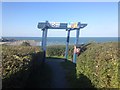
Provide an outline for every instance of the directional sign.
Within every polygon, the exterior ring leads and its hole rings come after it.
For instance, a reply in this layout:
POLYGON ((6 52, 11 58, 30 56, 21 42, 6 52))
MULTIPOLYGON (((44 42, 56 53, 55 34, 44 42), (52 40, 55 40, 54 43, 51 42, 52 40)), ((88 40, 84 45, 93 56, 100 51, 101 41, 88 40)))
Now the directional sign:
POLYGON ((38 24, 38 28, 42 29, 46 27, 46 26, 50 29, 66 29, 67 27, 67 23, 63 23, 55 22, 51 22, 47 24, 44 22, 39 22, 38 24))
POLYGON ((78 23, 76 22, 74 23, 68 23, 67 28, 79 28, 78 23))
POLYGON ((63 23, 55 22, 50 22, 49 25, 49 29, 66 29, 67 27, 67 23, 63 23))
POLYGON ((58 22, 51 22, 49 23, 51 27, 60 27, 60 23, 58 22))

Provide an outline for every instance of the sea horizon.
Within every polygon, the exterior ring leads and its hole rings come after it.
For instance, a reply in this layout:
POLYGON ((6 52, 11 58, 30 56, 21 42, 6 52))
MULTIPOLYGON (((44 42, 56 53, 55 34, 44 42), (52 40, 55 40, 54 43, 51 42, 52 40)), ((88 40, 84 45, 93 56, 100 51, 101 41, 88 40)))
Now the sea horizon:
MULTIPOLYGON (((93 42, 101 43, 106 42, 118 42, 118 37, 79 37, 79 44, 83 44, 93 42)), ((66 41, 67 37, 47 37, 47 45, 65 45, 66 43, 66 41)), ((8 39, 23 40, 34 40, 41 43, 42 39, 42 37, 1 37, 4 38, 8 39)), ((70 45, 74 45, 75 43, 75 37, 70 37, 70 42, 69 43, 70 45)))

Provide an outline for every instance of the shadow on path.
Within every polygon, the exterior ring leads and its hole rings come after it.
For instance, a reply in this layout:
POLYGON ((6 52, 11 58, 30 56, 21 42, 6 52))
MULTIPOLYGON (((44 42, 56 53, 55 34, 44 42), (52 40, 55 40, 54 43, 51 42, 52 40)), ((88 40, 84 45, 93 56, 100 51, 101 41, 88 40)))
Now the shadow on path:
POLYGON ((52 71, 52 77, 51 81, 52 79, 51 84, 51 88, 69 88, 69 86, 65 76, 66 76, 66 73, 64 69, 60 64, 61 62, 65 62, 65 60, 60 58, 47 58, 46 62, 50 67, 52 71))
MULTIPOLYGON (((80 74, 80 78, 78 79, 77 80, 76 73, 76 65, 70 61, 68 59, 65 63, 65 60, 61 58, 57 58, 51 57, 46 58, 46 62, 44 63, 39 62, 42 61, 37 58, 39 57, 35 57, 33 61, 34 61, 32 67, 28 70, 31 70, 28 72, 31 72, 28 78, 28 80, 27 80, 24 88, 84 88, 82 89, 87 88, 91 88, 95 90, 97 90, 93 87, 95 86, 91 83, 91 81, 88 77, 83 74, 80 74)), ((11 85, 15 88, 15 86, 13 86, 14 85, 16 84, 13 84, 11 85)), ((7 84, 11 84, 9 83, 11 82, 7 83, 7 84)), ((25 78, 24 76, 21 77, 25 78)), ((16 79, 13 79, 13 80, 17 80, 16 79)), ((26 74, 28 74, 27 71, 26 74)), ((11 78, 10 81, 12 80, 11 78)), ((19 80, 21 79, 17 79, 18 80, 19 80)), ((15 83, 18 84, 20 83, 15 83)), ((19 73, 18 74, 19 76, 19 73)))
POLYGON ((77 77, 76 74, 76 64, 75 64, 69 60, 68 59, 65 63, 65 60, 61 58, 47 58, 48 61, 47 61, 52 69, 53 73, 52 83, 52 87, 55 88, 55 87, 60 88, 60 87, 63 88, 79 88, 83 89, 86 88, 90 88, 94 90, 97 90, 91 82, 91 81, 88 77, 83 74, 80 74, 78 79, 77 77))

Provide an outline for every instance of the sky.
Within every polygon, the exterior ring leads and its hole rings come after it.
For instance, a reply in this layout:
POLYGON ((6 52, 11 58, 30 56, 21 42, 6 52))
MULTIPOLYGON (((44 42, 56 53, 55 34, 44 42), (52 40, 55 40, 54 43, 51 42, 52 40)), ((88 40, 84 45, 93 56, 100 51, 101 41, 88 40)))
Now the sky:
MULTIPOLYGON (((42 30, 37 28, 38 22, 44 22, 47 20, 50 22, 68 22, 66 23, 72 22, 76 22, 87 23, 88 25, 84 28, 80 30, 80 37, 117 37, 118 35, 118 3, 116 2, 2 2, 1 6, 2 4, 2 36, 21 37, 41 37, 42 35, 42 30)), ((63 29, 49 29, 48 32, 48 37, 66 37, 67 35, 67 31, 63 29)), ((75 37, 76 36, 76 32, 75 31, 71 31, 70 35, 71 37, 75 37)))

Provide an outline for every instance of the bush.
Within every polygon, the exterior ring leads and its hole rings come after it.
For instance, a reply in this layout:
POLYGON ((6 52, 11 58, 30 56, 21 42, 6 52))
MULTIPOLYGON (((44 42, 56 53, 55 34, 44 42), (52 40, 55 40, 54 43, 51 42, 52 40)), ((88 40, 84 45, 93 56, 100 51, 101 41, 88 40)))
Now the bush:
POLYGON ((77 62, 77 66, 76 68, 77 72, 77 76, 79 79, 79 75, 82 74, 86 75, 97 88, 117 88, 119 87, 120 89, 120 86, 118 86, 119 83, 118 78, 118 74, 119 76, 118 71, 118 60, 120 60, 118 54, 119 56, 118 51, 118 43, 114 43, 110 42, 112 43, 94 43, 90 45, 87 46, 87 50, 78 57, 77 62))
POLYGON ((50 56, 63 56, 65 51, 65 46, 59 45, 55 45, 57 46, 48 46, 47 49, 47 55, 50 56))
MULTIPOLYGON (((64 45, 55 45, 51 46, 47 46, 47 56, 50 56, 48 57, 53 56, 62 56, 62 58, 65 54, 65 52, 66 46, 64 45)), ((71 57, 71 56, 73 53, 73 46, 71 45, 70 44, 68 53, 70 57, 71 57)))
MULTIPOLYGON (((30 73, 30 70, 32 66, 32 62, 33 58, 34 58, 38 57, 34 55, 36 55, 36 53, 41 52, 39 47, 22 46, 9 46, 3 45, 2 48, 2 75, 3 87, 23 87, 23 86, 25 83, 30 73)), ((42 53, 38 53, 41 55, 39 55, 42 59, 42 53)))
POLYGON ((26 42, 24 42, 20 45, 25 46, 31 46, 30 43, 26 42))

